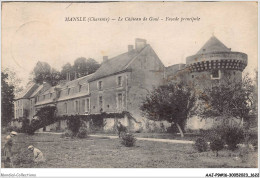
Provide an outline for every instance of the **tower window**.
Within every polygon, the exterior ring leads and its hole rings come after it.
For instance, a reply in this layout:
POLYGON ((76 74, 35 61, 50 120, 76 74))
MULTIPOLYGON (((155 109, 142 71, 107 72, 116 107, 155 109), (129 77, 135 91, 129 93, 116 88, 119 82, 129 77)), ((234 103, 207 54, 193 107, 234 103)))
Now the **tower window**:
POLYGON ((220 70, 212 70, 211 75, 211 79, 220 79, 220 73, 221 75, 220 70))

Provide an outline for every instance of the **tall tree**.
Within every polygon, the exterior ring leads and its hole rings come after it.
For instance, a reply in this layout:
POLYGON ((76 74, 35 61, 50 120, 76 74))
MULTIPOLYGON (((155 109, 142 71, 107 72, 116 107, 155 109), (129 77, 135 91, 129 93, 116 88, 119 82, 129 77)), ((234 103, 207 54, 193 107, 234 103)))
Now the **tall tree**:
POLYGON ((63 80, 67 79, 68 76, 66 75, 70 75, 70 79, 72 79, 73 75, 72 77, 73 72, 73 68, 70 63, 65 64, 63 67, 62 65, 61 73, 61 77, 63 80))
POLYGON ((74 63, 73 68, 76 73, 77 77, 80 77, 88 75, 87 67, 86 62, 87 61, 86 58, 82 57, 78 58, 74 61, 74 63))
POLYGON ((61 78, 60 72, 53 68, 51 68, 51 67, 48 63, 39 61, 36 65, 33 70, 33 81, 38 84, 43 84, 41 83, 46 82, 52 85, 52 86, 57 85, 61 78))
POLYGON ((95 60, 91 58, 87 59, 86 63, 88 74, 91 74, 95 72, 100 66, 100 64, 95 60))
POLYGON ((1 108, 1 118, 2 126, 6 126, 11 120, 12 119, 14 114, 13 110, 14 92, 14 86, 10 85, 7 81, 8 79, 8 74, 3 72, 1 72, 1 99, 2 103, 1 108))
POLYGON ((143 102, 140 108, 148 119, 158 121, 164 120, 176 125, 177 126, 182 137, 184 137, 183 130, 187 120, 188 116, 192 114, 195 102, 195 97, 194 93, 191 88, 186 85, 182 83, 175 84, 171 84, 165 85, 159 87, 149 94, 143 102))
POLYGON ((254 94, 254 86, 251 78, 247 75, 240 81, 235 81, 228 79, 216 86, 215 87, 206 89, 200 96, 199 98, 201 102, 200 107, 200 112, 201 116, 205 118, 214 117, 218 117, 222 119, 224 123, 232 118, 240 119, 240 123, 242 124, 249 119, 250 113, 252 113, 254 109, 256 100, 254 94))
POLYGON ((74 62, 74 65, 73 66, 74 72, 76 72, 77 77, 82 77, 90 74, 95 72, 100 66, 100 64, 98 62, 91 58, 87 59, 83 57, 79 57, 81 58, 77 58, 74 62))

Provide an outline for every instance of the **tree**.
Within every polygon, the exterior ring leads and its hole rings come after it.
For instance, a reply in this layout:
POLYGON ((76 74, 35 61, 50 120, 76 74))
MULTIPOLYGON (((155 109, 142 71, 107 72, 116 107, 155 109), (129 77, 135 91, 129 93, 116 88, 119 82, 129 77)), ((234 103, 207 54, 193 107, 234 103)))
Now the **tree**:
POLYGON ((64 81, 65 80, 67 79, 67 75, 70 75, 70 78, 74 78, 72 76, 73 72, 73 68, 70 63, 65 64, 62 68, 61 73, 61 77, 64 81))
POLYGON ((8 78, 8 74, 1 72, 1 83, 2 81, 1 88, 2 103, 1 108, 1 118, 2 126, 6 126, 11 120, 12 119, 14 114, 13 111, 14 92, 14 86, 11 85, 7 83, 8 78))
POLYGON ((44 62, 38 61, 36 65, 33 70, 33 81, 38 84, 43 84, 41 83, 46 82, 52 85, 52 86, 57 85, 60 80, 61 80, 61 76, 60 72, 53 68, 51 68, 51 67, 48 63, 44 62))
POLYGON ((77 58, 74 62, 73 68, 74 72, 76 72, 77 77, 82 77, 90 74, 95 72, 100 66, 100 64, 98 64, 95 60, 91 58, 87 59, 83 57, 79 57, 81 58, 77 58))
POLYGON ((195 97, 194 93, 191 88, 182 83, 172 84, 160 86, 149 94, 148 94, 146 98, 143 102, 140 108, 143 112, 143 113, 148 119, 158 121, 164 120, 171 123, 175 123, 179 130, 181 137, 184 137, 183 130, 187 120, 188 116, 193 113, 195 101, 195 97))
POLYGON ((250 113, 254 110, 255 104, 254 93, 254 86, 251 78, 247 75, 240 81, 235 81, 231 79, 228 79, 220 83, 219 85, 212 88, 205 89, 205 91, 200 95, 199 100, 201 101, 200 114, 203 118, 214 117, 218 117, 222 118, 224 123, 231 118, 236 118, 241 120, 241 124, 242 126, 244 121, 248 121, 250 113))
POLYGON ((8 68, 4 68, 6 69, 3 69, 3 73, 8 74, 8 78, 7 80, 8 84, 14 86, 14 95, 17 96, 23 91, 23 87, 21 85, 22 80, 21 79, 17 77, 17 75, 15 71, 8 68))
POLYGON ((91 74, 95 72, 100 66, 100 64, 95 60, 91 58, 87 59, 86 63, 88 74, 91 74))

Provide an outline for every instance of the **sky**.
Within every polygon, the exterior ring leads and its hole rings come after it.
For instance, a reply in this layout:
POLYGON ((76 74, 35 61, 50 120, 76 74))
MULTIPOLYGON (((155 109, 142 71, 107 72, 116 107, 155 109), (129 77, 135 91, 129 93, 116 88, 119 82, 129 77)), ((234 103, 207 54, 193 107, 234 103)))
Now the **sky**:
POLYGON ((25 85, 28 81, 29 75, 38 61, 43 61, 48 63, 53 67, 60 70, 62 66, 68 62, 72 64, 76 58, 80 57, 93 58, 99 62, 102 62, 103 55, 111 58, 127 51, 127 46, 134 43, 136 37, 146 39, 148 44, 150 44, 165 66, 181 63, 185 63, 187 57, 196 53, 206 42, 213 35, 234 51, 243 52, 248 55, 248 65, 244 72, 251 72, 257 68, 257 44, 258 40, 257 31, 257 2, 135 2, 93 3, 61 3, 21 2, 9 2, 7 3, 2 3, 2 47, 1 60, 2 68, 9 68, 15 71, 22 80, 25 85), (71 22, 65 21, 65 17, 81 17, 110 18, 110 22, 98 21, 75 21, 71 22), (149 17, 164 19, 157 21, 118 21, 119 17, 123 18, 128 17, 140 18, 149 17), (173 17, 186 18, 199 18, 199 21, 165 21, 166 17, 175 18, 173 17))

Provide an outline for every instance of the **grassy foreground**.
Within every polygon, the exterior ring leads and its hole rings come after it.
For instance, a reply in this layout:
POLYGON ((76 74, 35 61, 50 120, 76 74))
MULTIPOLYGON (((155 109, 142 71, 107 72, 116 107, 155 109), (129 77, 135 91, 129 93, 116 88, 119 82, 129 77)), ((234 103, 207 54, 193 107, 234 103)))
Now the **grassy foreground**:
MULTIPOLYGON (((246 160, 242 161, 239 157, 239 151, 231 152, 226 150, 219 152, 219 157, 215 157, 213 152, 196 153, 191 144, 177 144, 146 141, 137 141, 135 147, 125 147, 119 143, 119 139, 110 139, 89 137, 85 139, 79 139, 61 138, 60 135, 46 134, 37 134, 30 136, 24 134, 20 134, 15 138, 14 157, 14 166, 18 167, 35 168, 33 167, 48 168, 219 168, 224 167, 228 168, 237 167, 257 167, 257 152, 255 151, 250 152, 246 160), (34 164, 32 161, 32 153, 26 150, 29 145, 33 145, 41 150, 46 158, 46 163, 34 164)), ((7 135, 2 135, 2 148, 4 139, 3 138, 7 135)))

